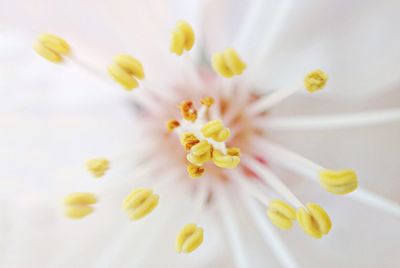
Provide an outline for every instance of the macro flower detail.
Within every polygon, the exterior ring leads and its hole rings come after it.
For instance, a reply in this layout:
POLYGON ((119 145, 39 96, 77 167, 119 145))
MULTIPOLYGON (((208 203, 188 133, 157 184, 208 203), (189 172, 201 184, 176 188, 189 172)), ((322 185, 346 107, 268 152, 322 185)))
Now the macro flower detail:
POLYGON ((62 61, 64 56, 69 54, 70 50, 69 44, 63 39, 55 35, 49 34, 42 34, 37 38, 37 42, 33 45, 34 50, 41 56, 51 62, 57 63, 62 61))
MULTIPOLYGON (((137 147, 133 153, 139 160, 131 165, 137 169, 124 177, 144 178, 140 183, 151 184, 148 188, 135 188, 123 201, 122 208, 132 220, 142 219, 154 211, 153 215, 158 213, 164 199, 158 187, 169 185, 187 185, 202 210, 217 206, 226 227, 232 250, 240 255, 240 238, 236 224, 231 220, 235 204, 230 204, 228 196, 231 191, 246 207, 264 236, 277 230, 269 229, 268 220, 280 230, 289 230, 297 223, 308 236, 318 239, 329 234, 332 228, 330 216, 319 204, 305 203, 293 192, 292 182, 283 180, 274 169, 276 165, 310 180, 330 193, 341 195, 345 194, 370 206, 384 207, 393 212, 397 208, 377 196, 358 187, 357 173, 351 169, 335 170, 326 168, 270 140, 268 135, 269 129, 314 128, 327 126, 355 126, 373 124, 380 121, 375 114, 348 115, 320 119, 277 116, 269 112, 292 95, 303 92, 314 93, 326 87, 328 76, 323 70, 315 70, 303 76, 304 70, 298 70, 299 75, 294 85, 264 94, 245 77, 240 77, 248 67, 252 67, 252 62, 245 57, 241 58, 235 49, 229 48, 221 52, 208 51, 207 60, 195 61, 188 53, 178 60, 185 61, 182 71, 182 78, 158 89, 145 81, 139 83, 145 76, 142 62, 125 53, 115 57, 108 70, 113 79, 127 90, 147 86, 133 97, 134 106, 138 115, 137 120, 138 129, 137 147), (267 209, 266 215, 254 208, 260 204, 267 209)), ((193 223, 186 224, 176 236, 175 246, 177 253, 190 253, 200 248, 204 241, 204 230, 196 223, 203 221, 199 212, 194 217, 193 223)), ((195 34, 191 25, 181 20, 172 31, 170 42, 170 52, 179 56, 186 52, 190 52, 195 42, 195 34)), ((66 198, 66 215, 70 218, 83 218, 94 211, 92 205, 98 201, 93 194, 82 193, 66 198)), ((49 61, 60 62, 63 55, 68 53, 69 46, 52 36, 39 39, 40 48, 34 50, 49 61), (50 40, 51 46, 42 40, 50 40)), ((89 160, 86 167, 94 177, 105 176, 113 157, 89 160)), ((285 248, 279 238, 272 234, 274 252, 278 252, 285 248)), ((150 76, 146 66, 146 79, 157 82, 157 77, 150 76)), ((243 260, 239 257, 237 263, 242 264, 243 260)), ((389 121, 398 119, 396 114, 389 121)), ((99 67, 93 66, 93 71, 99 67)))
POLYGON ((74 193, 67 195, 64 199, 65 210, 65 214, 68 218, 75 219, 80 219, 90 214, 95 210, 92 206, 92 205, 97 203, 97 198, 94 194, 90 193, 74 193))

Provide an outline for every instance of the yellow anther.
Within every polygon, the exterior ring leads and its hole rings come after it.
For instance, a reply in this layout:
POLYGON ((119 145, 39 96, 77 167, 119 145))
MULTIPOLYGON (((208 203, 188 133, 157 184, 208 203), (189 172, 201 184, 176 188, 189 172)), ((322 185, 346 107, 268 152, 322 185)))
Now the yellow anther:
POLYGON ((131 90, 138 87, 138 83, 137 79, 141 80, 145 78, 143 67, 140 61, 136 59, 129 55, 119 55, 113 58, 113 63, 109 66, 108 71, 112 78, 121 85, 127 90, 131 90))
POLYGON ((323 71, 318 69, 307 74, 304 79, 304 85, 307 90, 312 93, 313 92, 323 89, 323 88, 326 84, 328 79, 328 75, 324 72, 323 71))
POLYGON ((194 179, 197 178, 201 177, 204 174, 205 170, 204 168, 196 165, 190 164, 187 167, 187 171, 190 177, 194 179))
POLYGON ((240 158, 238 156, 224 155, 221 151, 217 150, 214 150, 212 155, 212 159, 215 165, 222 168, 232 169, 236 167, 240 162, 240 158))
POLYGON ((275 201, 271 201, 268 205, 267 214, 272 223, 279 228, 285 230, 287 230, 291 228, 293 224, 292 223, 296 218, 296 210, 291 206, 285 202, 280 200, 273 200, 275 201))
POLYGON ((199 140, 193 133, 189 132, 186 132, 181 135, 180 140, 181 144, 183 145, 185 150, 189 151, 195 145, 200 142, 199 140))
POLYGON ((203 240, 203 230, 201 227, 197 227, 197 225, 193 223, 190 223, 185 225, 179 233, 176 238, 176 251, 179 253, 190 253, 196 249, 202 244, 203 240))
POLYGON ((97 199, 95 195, 91 193, 81 193, 77 192, 79 193, 73 193, 68 195, 64 198, 65 212, 66 217, 73 219, 79 219, 84 217, 88 215, 94 211, 94 209, 91 205, 95 204, 97 201, 97 199))
POLYGON ((358 183, 357 176, 354 170, 341 170, 337 171, 331 170, 324 170, 319 173, 320 177, 320 183, 323 188, 329 192, 335 194, 346 194, 351 192, 358 188, 358 183))
POLYGON ((215 101, 214 98, 210 97, 205 97, 201 99, 200 102, 203 105, 209 108, 213 105, 215 101))
POLYGON ((191 148, 191 153, 196 156, 200 156, 206 154, 206 153, 210 153, 212 149, 212 147, 206 140, 202 140, 191 148))
POLYGON ((201 166, 212 158, 212 149, 201 155, 195 155, 192 153, 187 154, 187 160, 191 163, 198 166, 201 166))
POLYGON ((184 50, 189 51, 190 51, 194 44, 195 40, 195 35, 191 25, 184 21, 179 21, 174 29, 172 30, 171 35, 170 51, 175 54, 179 55, 183 55, 182 54, 184 50))
POLYGON ((235 75, 240 75, 245 70, 246 66, 246 64, 242 61, 237 53, 234 49, 230 48, 229 48, 224 51, 225 52, 219 53, 215 53, 212 58, 212 65, 215 71, 222 76, 228 78, 232 77, 235 75))
POLYGON ((179 121, 175 120, 169 120, 168 122, 167 120, 166 126, 168 131, 171 132, 176 128, 180 126, 180 125, 179 121))
POLYGON ((38 37, 37 41, 33 46, 33 48, 39 55, 48 60, 55 63, 61 62, 63 60, 62 55, 66 55, 70 53, 70 48, 67 42, 61 38, 57 36, 50 34, 43 34, 38 37))
POLYGON ((144 217, 150 213, 158 205, 159 195, 153 194, 153 190, 149 189, 140 188, 133 191, 127 196, 123 202, 122 206, 132 220, 138 220, 144 217))
POLYGON ((227 148, 227 154, 231 156, 235 156, 240 157, 241 153, 241 152, 240 148, 234 147, 230 147, 232 148, 227 148))
POLYGON ((99 178, 103 176, 110 167, 110 165, 109 160, 108 160, 104 158, 97 158, 95 159, 91 159, 86 162, 86 165, 87 169, 94 177, 99 178))
POLYGON ((328 234, 332 226, 331 221, 328 215, 323 208, 316 204, 308 203, 306 207, 299 208, 296 213, 297 219, 304 232, 311 236, 315 238, 320 238, 324 235, 328 234))
POLYGON ((178 106, 180 109, 182 117, 186 120, 194 122, 197 118, 197 110, 195 109, 192 101, 182 101, 180 105, 178 106))
POLYGON ((201 129, 201 133, 207 138, 212 138, 216 141, 218 142, 222 142, 228 139, 230 135, 230 131, 229 129, 224 127, 223 123, 219 120, 212 120, 205 124, 201 129))

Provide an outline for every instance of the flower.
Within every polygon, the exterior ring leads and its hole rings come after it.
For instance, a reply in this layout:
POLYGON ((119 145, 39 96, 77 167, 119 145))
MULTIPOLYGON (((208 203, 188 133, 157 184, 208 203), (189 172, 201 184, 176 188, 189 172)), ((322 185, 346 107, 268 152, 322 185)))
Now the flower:
MULTIPOLYGON (((111 170, 101 170, 100 174, 107 172, 98 183, 102 182, 96 212, 85 219, 95 218, 97 212, 101 214, 101 204, 107 204, 107 195, 113 195, 113 199, 121 199, 120 192, 128 194, 130 190, 125 186, 137 182, 130 178, 131 174, 146 179, 142 184, 160 190, 160 202, 152 190, 141 189, 130 194, 123 207, 131 213, 142 211, 138 217, 164 212, 164 216, 159 218, 166 224, 170 216, 179 218, 181 209, 188 205, 190 212, 186 220, 202 220, 207 212, 217 205, 227 236, 227 243, 234 253, 233 258, 238 266, 248 267, 249 263, 244 246, 247 235, 238 227, 239 222, 234 220, 236 207, 244 205, 254 218, 253 226, 259 226, 261 235, 271 244, 272 251, 283 266, 295 265, 293 258, 268 223, 266 218, 248 198, 252 196, 268 207, 268 215, 274 224, 286 230, 293 222, 293 206, 298 207, 297 218, 306 233, 318 237, 330 231, 330 221, 324 210, 314 204, 303 204, 289 189, 296 185, 293 180, 283 184, 271 170, 280 165, 308 178, 313 178, 319 174, 321 186, 331 192, 341 194, 353 191, 356 185, 356 176, 352 170, 334 171, 328 170, 270 141, 269 132, 274 129, 315 128, 326 125, 331 128, 355 125, 365 125, 398 120, 398 109, 364 114, 314 118, 304 117, 280 118, 270 113, 272 107, 302 88, 296 86, 266 94, 256 91, 255 82, 245 77, 254 65, 248 62, 242 78, 227 81, 219 77, 208 68, 186 59, 182 59, 184 66, 164 65, 164 75, 174 77, 171 72, 178 71, 180 78, 165 85, 161 79, 150 80, 146 71, 146 79, 138 84, 144 87, 134 92, 133 98, 136 104, 135 132, 131 137, 134 150, 115 158, 109 157, 111 170), (110 173, 119 166, 134 170, 124 175, 124 181, 118 181, 118 175, 110 173), (268 189, 272 189, 291 204, 273 201, 268 189), (169 195, 178 198, 170 200, 170 209, 161 210, 163 198, 169 195), (193 176, 203 175, 196 180, 188 179, 186 165, 193 176), (175 106, 182 100, 187 100, 179 105, 183 120, 177 119, 179 110, 175 106), (193 194, 194 199, 182 199, 191 204, 182 204, 181 197, 193 194), (165 130, 165 121, 174 118, 172 126, 165 130), (179 139, 187 150, 186 157, 179 139), (154 81, 164 86, 153 85, 154 81), (196 110, 197 104, 203 108, 196 110), (129 164, 119 164, 125 160, 129 164), (236 168, 230 171, 223 168, 236 168), (164 187, 168 188, 162 193, 164 187)), ((207 234, 213 230, 204 226, 202 230, 195 224, 182 221, 182 231, 178 232, 179 227, 175 225, 179 251, 185 251, 185 242, 192 238, 197 243, 189 243, 187 252, 197 247, 196 253, 203 250, 206 244, 198 248, 204 229, 205 243, 211 236, 207 234)), ((110 246, 98 261, 102 265, 119 263, 119 255, 130 236, 123 232, 110 246)), ((144 221, 151 226, 151 232, 144 232, 139 245, 144 252, 153 247, 154 241, 170 235, 161 229, 160 222, 151 224, 151 216, 144 221)), ((395 214, 399 212, 396 206, 368 192, 358 190, 350 196, 395 214)), ((222 57, 213 64, 217 72, 224 76, 231 76, 231 72, 217 70, 225 67, 232 71, 228 60, 222 57)), ((93 66, 80 59, 71 42, 71 46, 78 59, 74 64, 93 71, 93 66)), ((94 153, 98 154, 106 140, 97 144, 94 153)), ((68 253, 55 263, 70 259, 68 253)), ((79 233, 79 238, 88 237, 87 232, 79 233)), ((107 217, 122 216, 109 213, 107 217)), ((302 73, 298 82, 303 85, 302 73)), ((85 202, 72 205, 86 206, 85 202)), ((113 138, 119 137, 114 129, 113 138)), ((332 204, 331 208, 344 207, 332 204)), ((334 225, 341 220, 335 218, 334 225)), ((137 264, 143 260, 132 260, 137 264)), ((146 61, 142 62, 146 70, 146 61)))

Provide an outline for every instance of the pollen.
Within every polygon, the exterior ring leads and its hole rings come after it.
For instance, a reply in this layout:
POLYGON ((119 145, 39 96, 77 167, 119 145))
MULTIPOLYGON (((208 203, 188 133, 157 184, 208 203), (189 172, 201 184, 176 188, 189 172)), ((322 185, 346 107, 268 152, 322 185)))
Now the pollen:
POLYGON ((180 138, 180 141, 186 151, 192 150, 190 149, 195 145, 201 141, 192 133, 190 132, 186 132, 182 134, 180 138))
POLYGON ((312 237, 319 239, 324 235, 328 234, 331 229, 332 225, 329 215, 325 211, 325 210, 318 205, 312 203, 308 203, 305 208, 303 207, 298 209, 296 214, 298 222, 304 231, 306 233, 312 237))
POLYGON ((352 170, 346 169, 348 170, 341 170, 337 171, 331 170, 324 170, 319 173, 320 177, 320 183, 323 188, 329 192, 335 194, 347 194, 352 192, 357 189, 358 185, 358 181, 356 173, 352 170))
POLYGON ((196 121, 197 117, 197 110, 195 109, 192 101, 183 101, 178 107, 180 108, 181 114, 184 119, 192 122, 196 121))
POLYGON ((195 40, 195 35, 193 30, 189 23, 188 23, 184 21, 179 21, 174 29, 172 30, 171 34, 170 51, 175 54, 180 56, 181 55, 182 55, 184 51, 190 51, 192 48, 194 44, 195 40))
POLYGON ((176 238, 176 251, 179 253, 186 253, 184 254, 190 253, 197 249, 202 243, 204 234, 203 233, 203 228, 199 227, 195 224, 194 223, 190 223, 185 225, 179 233, 176 238))
POLYGON ((236 147, 230 147, 232 148, 227 148, 227 154, 231 156, 235 156, 240 157, 241 153, 241 152, 240 148, 236 147))
POLYGON ((280 200, 273 200, 275 201, 271 201, 268 205, 267 214, 268 217, 274 225, 281 229, 286 230, 290 229, 293 225, 293 221, 296 220, 296 210, 291 206, 285 202, 280 200))
POLYGON ((105 158, 94 158, 96 159, 91 159, 86 162, 86 167, 87 169, 94 177, 99 178, 105 175, 106 171, 110 168, 110 161, 105 158))
POLYGON ((215 141, 220 142, 226 141, 230 136, 230 131, 229 129, 224 127, 223 123, 219 120, 212 120, 214 121, 210 121, 201 128, 201 131, 205 138, 213 138, 215 141))
POLYGON ((307 90, 311 93, 320 90, 324 88, 326 84, 328 79, 328 75, 324 72, 323 71, 318 69, 307 74, 304 79, 304 85, 307 90))
POLYGON ((65 212, 65 216, 72 219, 80 219, 90 214, 94 211, 94 207, 90 206, 97 203, 97 199, 95 195, 91 193, 78 192, 76 193, 72 193, 68 195, 64 198, 65 212))
POLYGON ((146 216, 153 211, 158 204, 159 196, 153 193, 151 189, 140 188, 134 190, 127 196, 123 202, 122 206, 132 220, 138 220, 146 216))
POLYGON ((212 156, 212 160, 215 165, 219 167, 229 169, 233 169, 237 167, 240 162, 240 157, 236 156, 227 155, 223 154, 220 150, 214 150, 212 156))
POLYGON ((171 132, 176 128, 180 126, 180 125, 179 121, 178 121, 174 119, 172 120, 167 121, 166 126, 168 131, 171 132))
POLYGON ((187 166, 187 170, 188 174, 191 178, 196 179, 200 177, 204 174, 205 170, 204 168, 196 165, 190 164, 187 166))
POLYGON ((241 75, 246 68, 246 65, 239 56, 236 51, 232 48, 229 48, 224 51, 220 53, 215 53, 212 57, 212 66, 215 71, 222 76, 226 78, 230 78, 236 75, 241 75))
POLYGON ((200 103, 208 108, 209 108, 213 105, 215 101, 214 98, 207 96, 209 97, 205 97, 200 100, 200 103))
POLYGON ((113 58, 113 63, 109 66, 108 71, 113 79, 127 90, 129 91, 139 86, 137 79, 142 80, 145 76, 144 72, 143 67, 140 61, 129 55, 123 54, 117 56, 113 58))
POLYGON ((57 64, 63 60, 63 55, 68 55, 70 52, 70 47, 68 43, 63 39, 55 35, 51 34, 42 34, 37 38, 37 42, 33 45, 33 49, 41 56, 47 60, 57 64))

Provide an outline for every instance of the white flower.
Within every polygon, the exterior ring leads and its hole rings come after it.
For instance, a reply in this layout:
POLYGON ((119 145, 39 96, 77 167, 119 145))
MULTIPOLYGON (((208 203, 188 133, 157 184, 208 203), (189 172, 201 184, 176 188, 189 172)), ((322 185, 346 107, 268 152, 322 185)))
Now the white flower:
MULTIPOLYGON (((2 214, 1 229, 2 264, 6 267, 163 267, 258 267, 271 266, 332 267, 394 266, 397 258, 395 249, 400 234, 393 229, 399 221, 399 205, 373 192, 398 198, 398 182, 389 180, 397 171, 399 142, 395 140, 399 119, 398 98, 393 97, 380 105, 369 105, 361 97, 365 95, 377 100, 379 96, 366 93, 382 91, 397 81, 396 69, 400 63, 393 57, 400 41, 391 35, 398 15, 394 13, 399 4, 394 1, 377 6, 373 3, 333 3, 321 1, 293 2, 253 1, 245 4, 228 1, 183 1, 174 9, 169 1, 106 1, 101 3, 59 2, 43 5, 24 1, 24 5, 10 2, 6 13, 1 12, 4 23, 22 31, 23 38, 11 31, 5 33, 1 39, 11 47, 2 53, 7 61, 1 67, 6 75, 1 79, 3 96, 2 111, 5 176, 1 199, 2 214), (328 211, 334 225, 330 233, 326 216, 318 217, 325 226, 322 240, 317 242, 296 229, 284 232, 270 225, 264 209, 268 206, 273 223, 288 229, 290 224, 278 203, 269 203, 277 197, 302 212, 300 222, 307 216, 302 204, 317 201, 328 211), (132 54, 142 62, 146 76, 135 92, 123 93, 104 71, 115 55, 122 52, 132 54), (52 32, 65 38, 71 46, 72 54, 65 65, 55 66, 38 58, 30 48, 33 36, 44 31, 52 32), (143 192, 148 199, 153 193, 159 196, 158 206, 139 222, 131 222, 120 206, 123 199, 136 187, 152 188, 153 192, 143 192), (247 66, 242 75, 229 80, 218 76, 211 68, 212 54, 223 51, 228 47, 234 47, 247 66), (179 18, 190 21, 196 34, 195 48, 179 58, 169 53, 169 32, 179 18), (190 179, 186 172, 188 161, 201 165, 192 149, 185 153, 179 141, 183 132, 193 132, 197 139, 205 141, 200 154, 209 153, 213 160, 204 165, 204 175, 195 180, 190 179), (204 229, 204 243, 187 257, 181 256, 174 252, 175 237, 184 225, 192 221, 204 229), (63 219, 59 199, 69 192, 88 191, 98 194, 98 201, 70 198, 67 205, 73 209, 75 205, 93 206, 94 212, 78 222, 63 219), (319 173, 324 169, 320 165, 341 168, 351 166, 358 170, 360 184, 365 186, 346 196, 334 196, 319 187, 318 179, 331 192, 352 192, 356 186, 352 171, 344 172, 348 179, 338 185, 332 185, 332 172, 319 173), (325 91, 305 96, 302 77, 318 67, 330 74, 325 91), (198 108, 195 123, 181 119, 176 105, 190 99, 198 108), (88 167, 100 180, 91 179, 81 165, 85 160, 99 156, 111 160, 97 159, 88 167), (203 128, 211 120, 221 120, 223 124, 216 133, 207 134, 203 128), (168 134, 164 123, 169 119, 180 120, 180 126, 168 134), (209 109, 199 103, 207 95, 216 101, 209 109), (241 149, 240 164, 233 154, 229 156, 229 146, 241 149), (288 147, 296 148, 301 154, 293 153, 288 147), (369 180, 379 175, 379 183, 369 180), (381 131, 385 123, 392 127, 381 131), (314 160, 318 165, 305 158, 303 154, 314 160)), ((313 74, 312 84, 327 80, 323 73, 313 74)), ((306 230, 319 237, 321 229, 307 225, 306 230)), ((129 202, 124 207, 130 213, 136 212, 129 202)))

